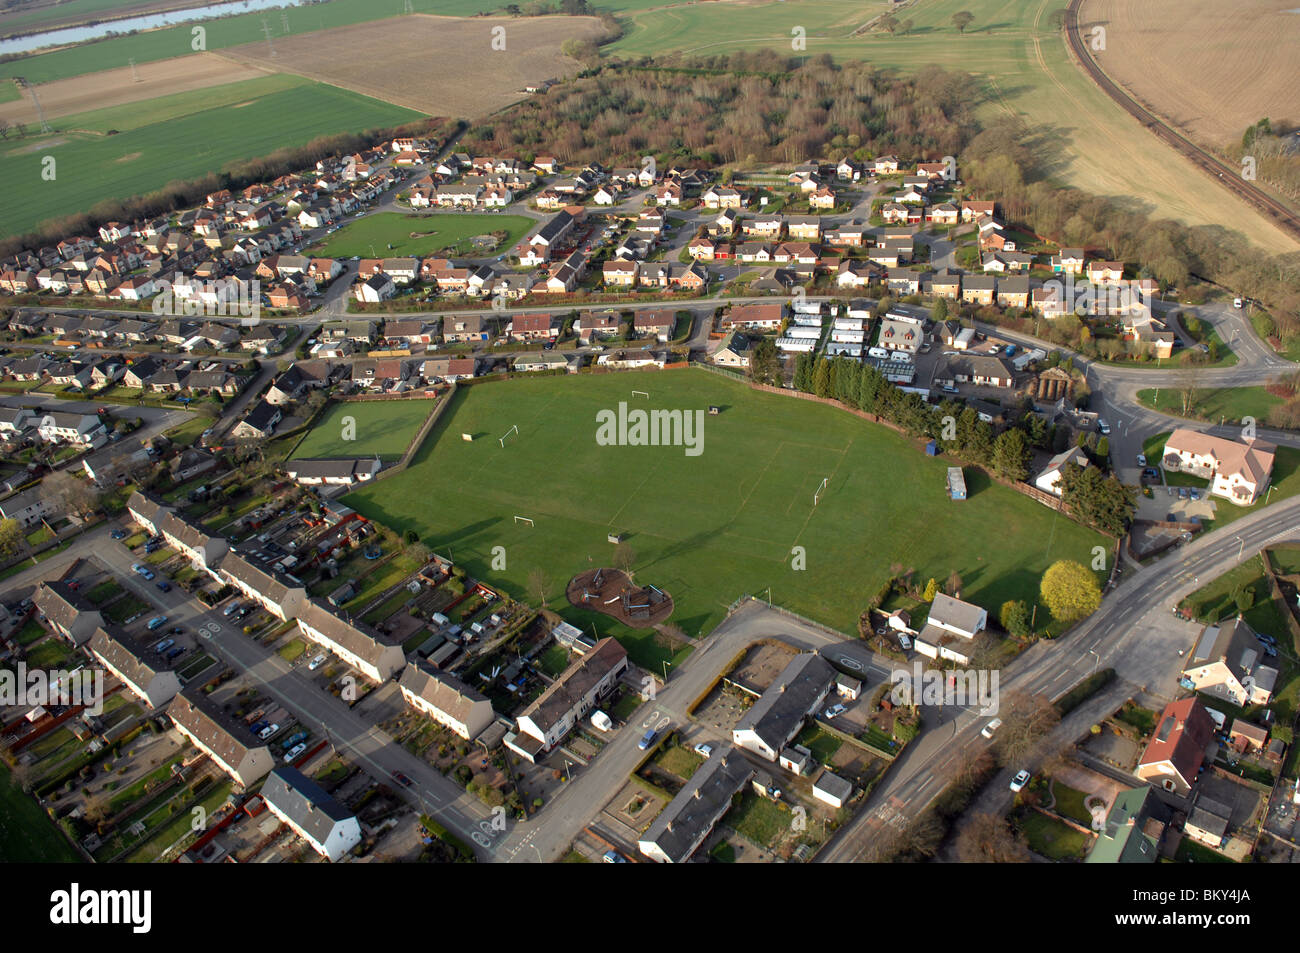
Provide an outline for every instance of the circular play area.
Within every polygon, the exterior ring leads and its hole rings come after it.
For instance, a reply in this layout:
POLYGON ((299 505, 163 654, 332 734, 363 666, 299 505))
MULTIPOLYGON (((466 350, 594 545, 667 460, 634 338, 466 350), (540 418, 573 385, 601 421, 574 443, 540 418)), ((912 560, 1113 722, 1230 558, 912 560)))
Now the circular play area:
POLYGON ((581 573, 570 580, 566 592, 568 600, 573 606, 599 612, 633 628, 646 628, 664 622, 673 612, 673 601, 669 595, 653 586, 638 587, 625 572, 611 568, 602 568, 581 573))

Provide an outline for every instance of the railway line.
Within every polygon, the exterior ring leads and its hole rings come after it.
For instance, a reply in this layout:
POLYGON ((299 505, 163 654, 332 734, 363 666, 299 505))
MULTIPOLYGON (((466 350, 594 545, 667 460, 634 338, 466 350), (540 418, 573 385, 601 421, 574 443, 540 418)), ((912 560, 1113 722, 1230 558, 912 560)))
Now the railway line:
POLYGON ((1163 141, 1191 160, 1197 166, 1254 207, 1270 216, 1281 227, 1300 239, 1300 216, 1288 206, 1240 176, 1238 169, 1193 143, 1139 103, 1104 72, 1092 55, 1080 32, 1079 11, 1082 0, 1070 0, 1067 8, 1066 29, 1067 44, 1073 55, 1091 78, 1106 94, 1163 141))

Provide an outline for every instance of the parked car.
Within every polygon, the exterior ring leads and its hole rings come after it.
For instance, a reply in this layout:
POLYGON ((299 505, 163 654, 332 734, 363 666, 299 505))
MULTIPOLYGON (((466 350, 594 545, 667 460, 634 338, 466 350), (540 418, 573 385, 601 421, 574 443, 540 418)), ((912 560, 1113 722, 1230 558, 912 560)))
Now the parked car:
POLYGON ((287 750, 307 739, 308 735, 306 731, 297 731, 282 743, 282 748, 287 750))
POLYGON ((1141 467, 1146 467, 1147 463, 1147 459, 1145 454, 1138 453, 1137 458, 1137 465, 1141 467))
POLYGON ((151 631, 155 630, 167 623, 167 616, 163 615, 152 617, 147 624, 147 629, 151 631))
POLYGON ((127 534, 125 530, 119 529, 114 529, 110 534, 111 538, 115 540, 120 540, 126 538, 127 534))
POLYGON ((171 647, 175 644, 175 640, 171 638, 167 638, 159 643, 155 648, 156 653, 161 654, 171 647))
POLYGON ((693 750, 696 754, 706 759, 711 756, 713 749, 711 745, 706 743, 696 743, 693 750))
POLYGON ((647 750, 656 740, 658 733, 656 729, 651 728, 647 730, 643 737, 638 743, 639 750, 647 750))
POLYGON ((1021 770, 1015 775, 1010 784, 1010 790, 1014 792, 1019 792, 1026 786, 1030 779, 1031 775, 1027 770, 1021 770))
POLYGON ((1277 647, 1277 639, 1269 634, 1257 632, 1256 635, 1258 640, 1269 645, 1277 647))
POLYGON ((290 763, 305 751, 306 747, 306 743, 299 743, 285 755, 284 760, 286 763, 290 763))
POLYGON ((169 592, 172 587, 170 583, 164 580, 161 580, 156 583, 156 587, 163 592, 169 592))
POLYGON ((1188 493, 1188 488, 1184 487, 1179 487, 1177 493, 1178 497, 1181 499, 1187 499, 1189 494, 1188 493))
POLYGON ((166 658, 169 660, 173 660, 183 654, 187 651, 187 647, 183 646, 176 646, 166 653, 166 658))
POLYGON ((625 863, 629 862, 624 857, 616 851, 611 849, 604 854, 602 859, 604 863, 625 863))
POLYGON ((981 735, 986 738, 992 738, 997 730, 1002 724, 1001 718, 994 718, 981 730, 981 735))
POLYGON ((1097 422, 1099 432, 1103 435, 1107 435, 1111 432, 1111 428, 1109 424, 1105 419, 1099 418, 1097 422))
POLYGON ((261 729, 257 734, 261 740, 267 740, 279 730, 280 726, 277 724, 270 724, 261 729))
POLYGON ((825 709, 823 715, 828 720, 835 718, 847 711, 846 706, 841 703, 837 703, 825 709))
POLYGON ((240 608, 241 603, 237 601, 231 601, 223 610, 222 616, 229 617, 240 608))
POLYGON ((898 636, 898 640, 902 648, 906 651, 910 651, 912 648, 912 643, 910 638, 908 635, 900 633, 898 636))
POLYGON ((309 670, 314 671, 322 665, 326 660, 326 655, 320 654, 311 661, 308 666, 309 670))

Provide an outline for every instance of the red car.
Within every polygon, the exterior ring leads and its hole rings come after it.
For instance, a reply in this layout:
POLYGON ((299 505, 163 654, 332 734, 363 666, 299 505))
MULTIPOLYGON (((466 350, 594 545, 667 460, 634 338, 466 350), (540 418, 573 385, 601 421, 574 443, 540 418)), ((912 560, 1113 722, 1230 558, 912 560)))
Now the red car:
POLYGON ((410 778, 405 775, 401 772, 396 770, 392 772, 392 778, 398 783, 404 787, 410 787, 413 783, 410 778))

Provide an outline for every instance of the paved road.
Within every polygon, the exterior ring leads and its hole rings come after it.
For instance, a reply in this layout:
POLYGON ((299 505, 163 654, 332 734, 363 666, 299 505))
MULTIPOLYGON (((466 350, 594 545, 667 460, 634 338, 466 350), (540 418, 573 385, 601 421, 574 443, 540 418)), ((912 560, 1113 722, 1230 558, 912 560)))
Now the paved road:
MULTIPOLYGON (((1083 678, 1102 667, 1111 667, 1124 682, 1155 695, 1170 690, 1181 664, 1177 651, 1190 648, 1191 635, 1155 623, 1170 616, 1172 606, 1206 582, 1238 564, 1239 559, 1280 541, 1300 539, 1300 498, 1292 498, 1251 514, 1144 568, 1126 571, 1122 581, 1094 615, 1058 641, 1038 643, 1001 670, 1001 691, 1017 691, 1057 698, 1083 678)), ((881 827, 899 828, 918 815, 953 778, 962 758, 989 743, 978 735, 985 719, 969 709, 960 716, 945 744, 929 732, 902 756, 854 819, 837 833, 817 858, 819 862, 852 862, 873 860, 881 827)))

